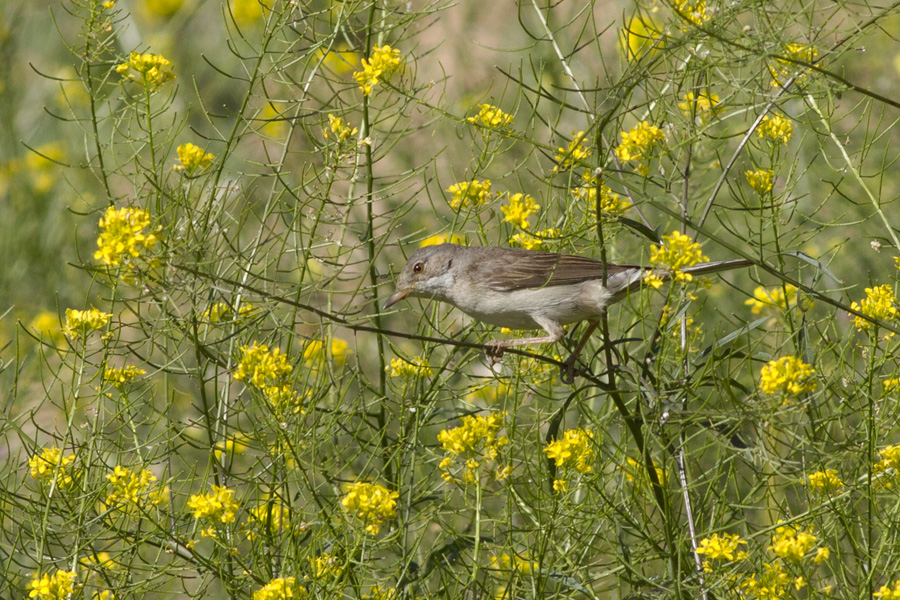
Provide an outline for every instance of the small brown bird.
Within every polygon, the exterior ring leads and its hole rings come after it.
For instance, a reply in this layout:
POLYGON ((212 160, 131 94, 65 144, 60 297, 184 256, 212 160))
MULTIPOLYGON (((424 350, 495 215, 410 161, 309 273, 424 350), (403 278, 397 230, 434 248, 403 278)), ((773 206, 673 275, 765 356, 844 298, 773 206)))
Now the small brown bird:
MULTIPOLYGON (((513 329, 543 329, 547 336, 488 341, 490 355, 499 356, 507 347, 557 342, 564 336, 563 325, 588 320, 590 328, 567 362, 571 370, 575 359, 607 308, 639 288, 646 274, 651 271, 665 279, 672 273, 638 266, 606 264, 592 259, 577 256, 490 246, 470 247, 451 244, 441 244, 418 249, 411 256, 398 277, 396 292, 385 301, 385 309, 408 297, 430 298, 451 304, 477 320, 497 326, 513 329)), ((686 274, 701 275, 748 266, 750 261, 739 259, 705 263, 683 269, 686 274)))

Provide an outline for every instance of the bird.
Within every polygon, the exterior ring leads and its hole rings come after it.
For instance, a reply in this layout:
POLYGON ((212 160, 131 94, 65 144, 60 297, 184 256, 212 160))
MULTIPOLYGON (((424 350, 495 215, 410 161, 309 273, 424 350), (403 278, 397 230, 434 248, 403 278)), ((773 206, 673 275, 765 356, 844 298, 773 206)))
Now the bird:
MULTIPOLYGON (((587 257, 497 246, 467 246, 445 243, 420 248, 413 252, 397 278, 396 290, 384 303, 385 310, 408 297, 426 298, 451 304, 476 320, 488 324, 511 329, 542 329, 547 335, 505 340, 491 340, 486 344, 489 356, 499 358, 508 347, 554 343, 564 338, 564 325, 588 320, 588 330, 566 363, 570 374, 578 354, 610 305, 620 301, 639 288, 649 272, 666 279, 673 272, 634 265, 607 264, 587 257)), ((751 262, 743 258, 697 264, 679 271, 691 275, 702 275, 749 266, 751 262)))

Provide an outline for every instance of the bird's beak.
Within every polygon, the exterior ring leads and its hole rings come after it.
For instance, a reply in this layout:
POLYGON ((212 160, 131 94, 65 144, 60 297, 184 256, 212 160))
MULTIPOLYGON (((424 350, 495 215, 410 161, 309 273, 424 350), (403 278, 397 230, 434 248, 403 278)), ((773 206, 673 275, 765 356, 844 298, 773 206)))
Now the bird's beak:
POLYGON ((400 290, 395 293, 388 298, 385 302, 383 306, 385 310, 400 301, 406 298, 409 294, 411 290, 409 288, 404 290, 400 290))

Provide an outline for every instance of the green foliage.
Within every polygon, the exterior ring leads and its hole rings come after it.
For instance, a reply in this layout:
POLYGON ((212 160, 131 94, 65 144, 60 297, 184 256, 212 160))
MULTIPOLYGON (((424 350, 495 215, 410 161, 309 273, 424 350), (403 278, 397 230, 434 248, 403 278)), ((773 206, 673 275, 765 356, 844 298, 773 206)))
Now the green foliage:
POLYGON ((5 461, 0 469, 0 596, 47 598, 571 598, 900 598, 898 502, 900 459, 897 270, 896 84, 897 6, 748 1, 518 4, 143 0, 136 3, 68 0, 48 8, 22 2, 0 7, 0 308, 0 381, 5 461), (559 369, 585 327, 572 327, 564 346, 511 350, 497 366, 484 359, 484 341, 505 335, 446 306, 413 300, 382 311, 395 275, 418 245, 443 242, 526 247, 675 270, 671 283, 657 277, 610 311, 580 356, 574 385, 563 384, 559 369), (705 280, 679 271, 703 258, 748 258, 754 266, 705 280), (45 41, 50 23, 58 29, 56 45, 45 41))

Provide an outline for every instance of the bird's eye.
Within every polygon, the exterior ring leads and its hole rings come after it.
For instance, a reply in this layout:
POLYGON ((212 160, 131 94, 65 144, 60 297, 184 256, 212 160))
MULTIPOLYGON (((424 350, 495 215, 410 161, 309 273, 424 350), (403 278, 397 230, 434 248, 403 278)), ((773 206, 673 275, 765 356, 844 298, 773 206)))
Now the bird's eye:
POLYGON ((417 262, 413 267, 414 274, 415 273, 421 273, 424 269, 424 264, 421 262, 417 262))

